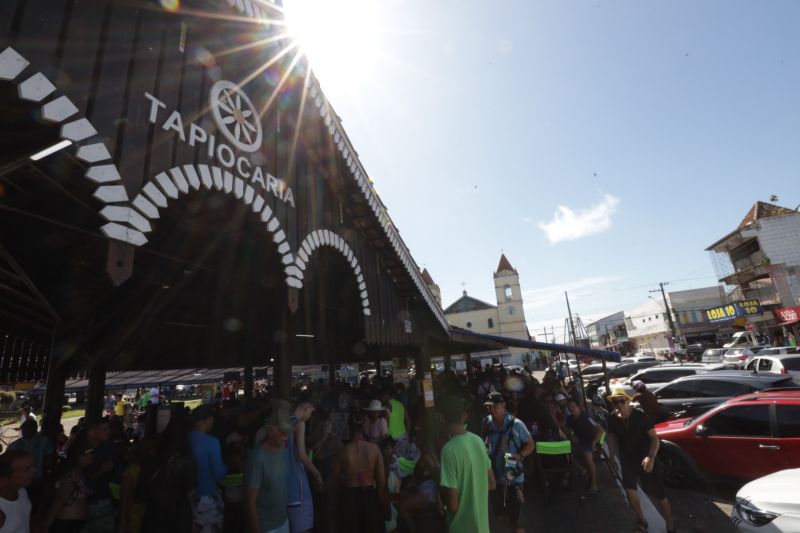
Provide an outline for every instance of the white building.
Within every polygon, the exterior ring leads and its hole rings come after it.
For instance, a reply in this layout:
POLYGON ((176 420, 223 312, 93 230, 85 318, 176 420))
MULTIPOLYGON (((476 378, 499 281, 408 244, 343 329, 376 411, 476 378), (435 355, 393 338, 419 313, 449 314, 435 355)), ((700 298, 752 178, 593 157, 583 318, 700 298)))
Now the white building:
POLYGON ((626 351, 629 340, 626 328, 625 315, 624 311, 620 311, 611 315, 602 318, 586 326, 586 330, 589 337, 591 348, 605 349, 619 351, 626 351))
POLYGON ((636 344, 637 349, 651 350, 657 353, 669 353, 674 349, 671 340, 671 332, 666 310, 662 301, 651 299, 645 303, 625 313, 625 322, 628 338, 636 344))

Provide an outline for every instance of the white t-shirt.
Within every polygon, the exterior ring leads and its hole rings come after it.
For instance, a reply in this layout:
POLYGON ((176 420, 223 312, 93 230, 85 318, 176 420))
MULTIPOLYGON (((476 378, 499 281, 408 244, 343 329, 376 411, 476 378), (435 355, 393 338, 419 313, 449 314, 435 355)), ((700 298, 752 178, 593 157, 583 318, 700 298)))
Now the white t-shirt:
POLYGON ((5 516, 5 522, 0 528, 0 533, 30 533, 30 523, 31 503, 28 497, 27 492, 23 487, 18 492, 18 496, 15 502, 0 498, 0 510, 5 516))

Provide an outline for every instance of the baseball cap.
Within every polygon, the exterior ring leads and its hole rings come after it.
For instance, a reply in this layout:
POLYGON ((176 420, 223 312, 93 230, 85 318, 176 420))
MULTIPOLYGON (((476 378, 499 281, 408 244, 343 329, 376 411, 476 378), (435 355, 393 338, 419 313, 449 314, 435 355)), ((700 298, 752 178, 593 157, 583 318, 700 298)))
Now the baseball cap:
POLYGON ((554 396, 554 400, 557 402, 559 401, 563 401, 567 400, 567 398, 563 393, 558 393, 554 396))
POLYGON ((484 405, 497 405, 506 401, 506 400, 502 393, 496 391, 488 394, 485 401, 484 400, 484 405))

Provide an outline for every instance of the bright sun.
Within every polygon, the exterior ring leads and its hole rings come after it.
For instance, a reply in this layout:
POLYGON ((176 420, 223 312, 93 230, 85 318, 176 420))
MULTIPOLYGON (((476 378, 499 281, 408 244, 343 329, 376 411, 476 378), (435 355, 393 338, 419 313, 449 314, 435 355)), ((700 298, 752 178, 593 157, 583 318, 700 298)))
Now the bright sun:
POLYGON ((335 85, 339 89, 354 91, 365 81, 369 80, 378 52, 378 37, 380 20, 379 7, 380 0, 284 0, 284 7, 290 35, 296 40, 307 57, 315 74, 325 86, 335 85))

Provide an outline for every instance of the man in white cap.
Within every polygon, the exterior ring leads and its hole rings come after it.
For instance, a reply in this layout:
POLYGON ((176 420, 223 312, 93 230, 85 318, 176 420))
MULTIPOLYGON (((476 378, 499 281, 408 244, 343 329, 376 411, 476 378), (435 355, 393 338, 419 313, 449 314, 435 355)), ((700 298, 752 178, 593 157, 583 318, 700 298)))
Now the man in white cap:
POLYGON ((379 443, 389 436, 388 422, 385 416, 386 410, 380 400, 372 400, 367 408, 363 409, 368 415, 364 425, 364 431, 365 435, 369 441, 375 444, 379 443))
POLYGON ((250 453, 245 471, 245 500, 246 518, 252 533, 290 533, 287 509, 287 485, 286 481, 288 461, 285 450, 292 427, 286 409, 274 409, 266 423, 258 432, 259 441, 250 453))

